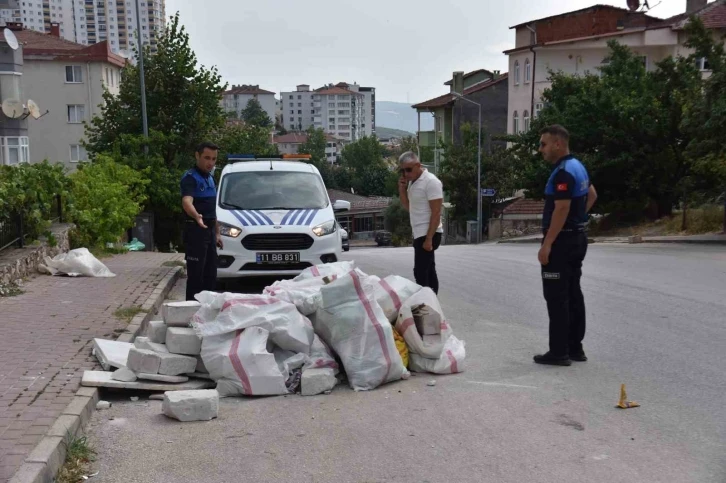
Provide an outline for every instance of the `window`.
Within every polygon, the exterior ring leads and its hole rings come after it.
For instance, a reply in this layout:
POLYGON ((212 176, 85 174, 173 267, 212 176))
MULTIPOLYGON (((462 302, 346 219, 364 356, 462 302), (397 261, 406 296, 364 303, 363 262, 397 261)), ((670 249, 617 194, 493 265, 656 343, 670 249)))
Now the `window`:
POLYGON ((514 85, 519 85, 520 81, 520 66, 518 61, 515 61, 514 68, 514 85))
POLYGON ((531 82, 531 65, 529 59, 526 59, 525 64, 525 83, 527 83, 531 82))
POLYGON ((82 66, 66 66, 66 83, 83 83, 83 71, 82 66))
POLYGON ((530 125, 530 118, 529 113, 526 109, 523 113, 523 117, 524 131, 525 132, 529 131, 530 125))
POLYGON ((534 112, 534 117, 538 117, 540 112, 543 108, 543 103, 539 102, 541 103, 535 103, 534 112))
POLYGON ((87 161, 87 155, 86 151, 84 147, 78 144, 70 144, 70 162, 75 163, 82 161, 87 161))
POLYGON ((518 112, 514 110, 513 119, 513 134, 518 134, 520 130, 519 127, 519 121, 518 112))
POLYGON ((67 105, 68 115, 68 123, 82 123, 85 117, 85 105, 67 105))
POLYGON ((708 61, 705 57, 703 58, 697 59, 696 64, 697 68, 701 71, 710 71, 711 69, 710 63, 708 61))
POLYGON ((15 165, 29 162, 29 152, 28 137, 2 137, 0 140, 2 150, 2 161, 0 164, 11 165, 15 165))
POLYGON ((300 102, 298 102, 298 107, 301 107, 302 105, 302 103, 300 102))
POLYGON ((298 95, 297 98, 300 99, 301 99, 301 95, 298 95))
POLYGON ((298 114, 302 114, 302 110, 298 110, 298 114))
POLYGON ((289 99, 293 99, 293 95, 291 93, 289 96, 289 99))

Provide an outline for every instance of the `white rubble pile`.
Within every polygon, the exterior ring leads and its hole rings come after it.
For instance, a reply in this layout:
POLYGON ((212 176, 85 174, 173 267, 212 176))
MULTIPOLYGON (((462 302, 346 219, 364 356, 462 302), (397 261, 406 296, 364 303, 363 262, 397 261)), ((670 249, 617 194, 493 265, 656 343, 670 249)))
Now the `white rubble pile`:
POLYGON ((194 315, 200 308, 200 303, 196 301, 179 301, 177 302, 168 302, 163 304, 162 309, 163 320, 166 325, 170 327, 188 327, 191 320, 194 315))

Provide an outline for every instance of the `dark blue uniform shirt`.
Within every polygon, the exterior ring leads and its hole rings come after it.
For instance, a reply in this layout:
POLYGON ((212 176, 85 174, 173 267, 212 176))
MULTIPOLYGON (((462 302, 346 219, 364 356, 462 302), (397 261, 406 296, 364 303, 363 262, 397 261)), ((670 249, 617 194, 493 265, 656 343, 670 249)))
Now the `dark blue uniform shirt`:
POLYGON ((543 233, 548 230, 551 222, 556 200, 571 199, 571 205, 563 231, 570 232, 583 232, 588 219, 587 208, 587 197, 591 183, 586 169, 581 162, 571 155, 567 155, 560 160, 555 167, 547 183, 545 191, 545 204, 542 223, 543 233))
POLYGON ((193 204, 198 213, 202 215, 203 219, 210 220, 216 219, 216 198, 217 192, 212 174, 204 173, 195 166, 184 174, 181 180, 181 197, 189 196, 193 197, 193 204))

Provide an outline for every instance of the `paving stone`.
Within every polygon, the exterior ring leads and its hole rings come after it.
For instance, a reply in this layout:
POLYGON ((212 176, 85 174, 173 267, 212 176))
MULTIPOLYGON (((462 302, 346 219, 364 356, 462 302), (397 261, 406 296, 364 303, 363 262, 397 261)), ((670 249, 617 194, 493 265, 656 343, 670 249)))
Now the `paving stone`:
POLYGON ((111 373, 104 371, 85 371, 83 377, 81 384, 90 387, 98 387, 117 388, 135 390, 162 391, 193 390, 211 388, 215 387, 216 383, 212 381, 200 379, 193 379, 185 383, 173 384, 154 381, 146 381, 138 380, 134 382, 124 382, 111 379, 111 373))
POLYGON ((144 380, 148 380, 164 382, 175 383, 183 383, 188 381, 190 377, 184 376, 172 376, 157 374, 149 374, 139 373, 137 378, 144 380))
POLYGON ((164 344, 166 340, 166 331, 168 326, 161 320, 149 321, 147 331, 147 336, 151 342, 160 344, 164 344))
POLYGON ((169 351, 165 344, 156 343, 151 341, 148 337, 137 337, 134 341, 134 347, 141 349, 150 350, 159 353, 168 353, 169 351))
MULTIPOLYGON (((195 355, 200 355, 202 340, 192 328, 176 327, 170 327, 167 329, 166 342, 166 346, 169 352, 174 354, 195 355)), ((197 362, 195 358, 195 369, 197 362)), ((194 371, 186 371, 190 372, 194 371)))
POLYGON ((200 302, 192 301, 180 301, 178 302, 168 302, 163 304, 162 311, 164 322, 171 327, 188 327, 193 316, 201 306, 200 302))
POLYGON ((161 354, 150 350, 132 348, 129 352, 127 364, 127 367, 135 373, 147 373, 149 374, 158 373, 161 361, 161 354))
POLYGON ((178 391, 165 393, 162 405, 162 411, 164 415, 184 422, 191 421, 208 421, 218 416, 219 398, 219 393, 215 390, 192 390, 190 391, 178 391))
POLYGON ((337 383, 337 380, 334 373, 334 369, 330 368, 309 368, 304 370, 303 371, 301 381, 301 392, 303 396, 310 396, 320 394, 333 389, 337 383))
POLYGON ((113 380, 124 382, 133 382, 137 380, 137 377, 135 373, 129 369, 124 367, 113 372, 111 376, 113 380))
MULTIPOLYGON (((157 354, 160 358, 160 365, 157 373, 162 375, 175 376, 189 373, 194 371, 197 362, 195 358, 183 355, 170 353, 168 354, 157 354)), ((148 373, 153 374, 153 371, 148 373)))

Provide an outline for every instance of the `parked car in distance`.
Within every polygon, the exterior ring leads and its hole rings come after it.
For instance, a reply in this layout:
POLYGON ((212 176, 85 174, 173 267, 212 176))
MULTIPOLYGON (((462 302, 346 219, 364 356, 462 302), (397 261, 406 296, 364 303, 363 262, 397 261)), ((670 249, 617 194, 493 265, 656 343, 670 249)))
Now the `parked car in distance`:
POLYGON ((388 246, 392 245, 392 236, 391 232, 382 230, 375 232, 374 239, 378 246, 388 246))
POLYGON ((345 252, 349 251, 350 247, 349 241, 349 237, 347 232, 342 226, 338 225, 341 235, 342 250, 345 252))

